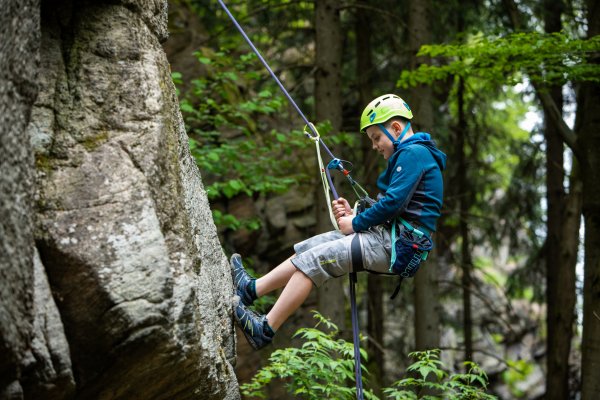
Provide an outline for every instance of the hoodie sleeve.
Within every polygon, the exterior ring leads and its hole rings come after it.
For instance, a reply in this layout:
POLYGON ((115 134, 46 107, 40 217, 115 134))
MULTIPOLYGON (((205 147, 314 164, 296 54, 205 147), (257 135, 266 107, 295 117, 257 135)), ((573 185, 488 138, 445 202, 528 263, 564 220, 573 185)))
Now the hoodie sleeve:
POLYGON ((384 197, 371 207, 355 217, 352 222, 353 230, 356 232, 363 231, 372 226, 378 225, 390 220, 397 215, 403 212, 416 189, 424 173, 423 163, 412 148, 407 148, 399 154, 393 167, 390 183, 384 197))

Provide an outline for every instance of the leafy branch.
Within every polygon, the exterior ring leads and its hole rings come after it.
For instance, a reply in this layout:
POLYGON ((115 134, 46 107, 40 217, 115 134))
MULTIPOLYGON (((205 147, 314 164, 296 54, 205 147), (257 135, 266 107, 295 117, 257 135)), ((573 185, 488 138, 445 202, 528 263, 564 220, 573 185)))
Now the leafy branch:
POLYGON ((571 38, 564 33, 545 34, 532 32, 530 33, 515 33, 501 38, 489 38, 481 35, 473 37, 465 44, 423 45, 417 55, 432 57, 438 63, 430 65, 422 64, 417 70, 403 71, 397 83, 399 87, 405 88, 419 84, 430 84, 438 80, 443 80, 450 76, 473 77, 496 83, 500 82, 511 86, 522 81, 525 74, 531 82, 546 85, 559 85, 569 81, 587 81, 600 82, 600 71, 591 59, 600 49, 600 35, 588 40, 571 38))
MULTIPOLYGON (((190 80, 188 86, 184 86, 184 77, 175 71, 172 78, 178 87, 181 108, 189 138, 189 146, 206 183, 208 197, 212 201, 231 198, 241 195, 251 197, 273 193, 283 193, 293 185, 308 180, 307 175, 302 168, 298 168, 296 159, 310 144, 299 130, 284 132, 270 128, 275 121, 287 116, 284 97, 274 94, 274 84, 265 78, 254 54, 248 54, 235 57, 223 51, 217 52, 204 48, 194 54, 206 71, 203 76, 190 80)), ((260 220, 241 221, 233 215, 214 210, 213 215, 216 224, 224 228, 235 229, 260 229, 260 220)))

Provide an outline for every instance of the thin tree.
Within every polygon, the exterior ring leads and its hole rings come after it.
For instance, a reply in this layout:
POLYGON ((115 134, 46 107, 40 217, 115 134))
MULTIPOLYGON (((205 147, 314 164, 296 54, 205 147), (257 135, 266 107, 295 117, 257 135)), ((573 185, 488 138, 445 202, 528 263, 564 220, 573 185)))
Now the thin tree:
POLYGON ((458 122, 456 132, 456 153, 458 156, 458 175, 459 209, 460 217, 459 228, 461 240, 461 255, 460 260, 462 268, 463 314, 464 354, 465 361, 471 361, 473 353, 472 316, 471 298, 472 284, 472 264, 471 249, 469 233, 469 226, 467 217, 470 206, 470 189, 468 183, 465 138, 468 134, 468 130, 466 121, 464 100, 465 84, 463 77, 458 77, 457 101, 458 105, 458 122))
MULTIPOLYGON (((415 305, 415 346, 417 350, 435 348, 439 347, 439 340, 440 336, 438 311, 439 305, 436 277, 436 260, 433 256, 415 277, 414 301, 415 305)), ((410 59, 410 68, 414 69, 423 63, 427 63, 427 59, 417 57, 418 51, 422 45, 431 42, 431 30, 429 26, 430 19, 430 2, 426 0, 410 0, 409 5, 409 13, 410 17, 408 23, 410 59)), ((431 87, 421 86, 411 90, 409 102, 414 110, 420 130, 431 131, 433 123, 433 113, 431 87)))
MULTIPOLYGON (((577 115, 578 119, 577 134, 577 144, 581 150, 582 159, 580 161, 583 184, 583 210, 585 230, 584 289, 582 353, 582 400, 589 400, 596 399, 600 390, 600 380, 598 376, 600 365, 600 215, 600 133, 600 84, 596 82, 586 82, 580 85, 577 115)), ((600 34, 600 2, 596 0, 586 0, 587 9, 588 39, 600 34)), ((600 60, 597 53, 593 62, 600 68, 600 60)))
MULTIPOLYGON (((339 2, 331 0, 320 0, 315 2, 316 55, 315 92, 316 117, 318 121, 330 121, 332 128, 332 134, 338 133, 342 125, 342 109, 341 72, 343 37, 340 19, 339 2)), ((342 279, 334 279, 327 282, 323 289, 318 292, 320 313, 330 318, 342 331, 345 325, 343 290, 346 281, 342 279)), ((317 233, 331 230, 331 226, 326 201, 320 187, 317 191, 317 233)))
MULTIPOLYGON (((576 297, 575 290, 575 262, 561 257, 567 238, 562 235, 565 222, 566 195, 564 185, 564 145, 557 127, 544 108, 544 133, 546 144, 546 184, 547 216, 547 241, 545 246, 547 319, 546 396, 548 400, 569 398, 569 356, 574 327, 576 297)), ((561 17, 564 10, 564 2, 545 0, 544 5, 544 24, 546 33, 560 32, 562 26, 561 17)), ((548 88, 549 94, 560 111, 563 106, 562 86, 548 88)), ((574 244, 576 253, 578 239, 574 244)))

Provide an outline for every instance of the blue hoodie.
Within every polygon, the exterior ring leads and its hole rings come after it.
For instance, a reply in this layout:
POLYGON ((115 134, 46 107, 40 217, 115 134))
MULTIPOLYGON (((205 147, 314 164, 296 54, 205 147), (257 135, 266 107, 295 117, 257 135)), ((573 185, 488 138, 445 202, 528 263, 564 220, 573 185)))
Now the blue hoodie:
POLYGON ((445 169, 446 163, 446 155, 436 147, 429 134, 419 132, 400 143, 388 161, 387 169, 378 177, 377 186, 385 195, 370 208, 355 217, 352 222, 353 230, 357 232, 366 230, 370 227, 390 221, 396 216, 400 216, 409 222, 413 222, 433 233, 436 229, 436 222, 441 213, 443 194, 443 181, 441 171, 445 169))

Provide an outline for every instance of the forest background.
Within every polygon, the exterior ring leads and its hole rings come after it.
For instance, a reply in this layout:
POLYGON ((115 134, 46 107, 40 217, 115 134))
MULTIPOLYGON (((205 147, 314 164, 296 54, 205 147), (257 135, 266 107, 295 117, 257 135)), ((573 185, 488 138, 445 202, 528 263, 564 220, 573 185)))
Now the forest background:
MULTIPOLYGON (((369 386, 376 391, 396 380, 410 362, 409 351, 439 347, 445 367, 459 371, 463 360, 476 360, 489 375, 490 392, 502 398, 591 399, 600 392, 600 191, 598 184, 600 133, 599 1, 368 1, 300 1, 232 0, 227 3, 282 81, 336 155, 353 163, 353 176, 375 196, 377 174, 384 166, 357 127, 361 110, 374 96, 396 92, 413 108, 416 130, 429 132, 448 156, 443 214, 439 222, 434 253, 414 280, 404 282, 399 298, 388 300, 397 279, 360 273, 358 287, 360 322, 368 355, 369 386)), ((257 275, 263 274, 293 253, 293 244, 315 234, 331 229, 311 141, 302 134, 303 123, 216 2, 201 0, 169 1, 170 38, 165 44, 193 152, 202 174, 225 251, 239 252, 257 275)), ((298 327, 314 325, 310 310, 317 309, 340 327, 340 336, 350 339, 347 280, 338 278, 315 293, 276 337, 275 348, 299 345, 292 335, 298 327)), ((271 351, 253 352, 239 336, 237 372, 240 383, 247 382, 267 360, 271 351)), ((342 196, 353 199, 351 188, 338 176, 335 181, 342 196)), ((268 398, 286 398, 284 385, 271 385, 268 398)), ((258 306, 267 309, 274 299, 270 297, 258 306)))

